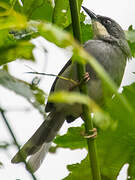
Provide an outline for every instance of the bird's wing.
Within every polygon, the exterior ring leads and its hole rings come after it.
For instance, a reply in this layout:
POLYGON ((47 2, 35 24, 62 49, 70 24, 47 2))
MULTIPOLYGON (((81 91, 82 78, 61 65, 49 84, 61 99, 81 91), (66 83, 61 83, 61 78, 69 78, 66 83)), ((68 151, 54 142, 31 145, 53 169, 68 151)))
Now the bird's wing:
MULTIPOLYGON (((69 60, 62 69, 59 73, 58 76, 60 76, 71 64, 72 63, 71 60, 69 60)), ((50 112, 53 108, 54 107, 53 104, 54 103, 48 102, 45 108, 45 109, 46 112, 50 112)), ((56 84, 59 78, 60 77, 56 77, 56 78, 51 88, 50 92, 54 92, 56 84)))

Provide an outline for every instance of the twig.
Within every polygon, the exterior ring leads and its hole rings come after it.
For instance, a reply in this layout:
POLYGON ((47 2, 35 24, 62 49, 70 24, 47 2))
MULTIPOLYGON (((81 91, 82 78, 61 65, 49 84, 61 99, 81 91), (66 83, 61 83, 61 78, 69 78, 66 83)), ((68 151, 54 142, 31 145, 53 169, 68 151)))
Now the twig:
POLYGON ((0 112, 5 123, 12 137, 14 142, 18 149, 20 153, 20 156, 26 167, 28 171, 31 175, 33 179, 33 180, 37 180, 37 179, 33 173, 31 167, 30 166, 26 161, 23 154, 20 152, 20 147, 19 143, 18 143, 16 138, 13 132, 13 130, 12 130, 10 125, 5 115, 5 114, 4 110, 0 108, 0 112))
POLYGON ((33 72, 25 72, 31 74, 43 75, 47 76, 58 77, 58 78, 63 80, 70 81, 72 84, 77 85, 78 85, 78 81, 77 83, 75 80, 68 78, 58 75, 45 73, 33 72))

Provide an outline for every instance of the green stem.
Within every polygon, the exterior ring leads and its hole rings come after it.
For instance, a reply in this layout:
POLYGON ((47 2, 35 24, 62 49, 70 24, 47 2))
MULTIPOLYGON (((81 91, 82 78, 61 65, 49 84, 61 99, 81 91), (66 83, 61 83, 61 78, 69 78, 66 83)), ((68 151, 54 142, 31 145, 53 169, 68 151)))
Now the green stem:
MULTIPOLYGON (((19 150, 20 150, 20 146, 19 143, 18 143, 16 138, 14 134, 8 121, 7 122, 7 118, 6 118, 4 110, 0 108, 0 112, 5 123, 12 137, 14 142, 18 149, 19 150)), ((22 160, 25 164, 26 167, 28 171, 31 175, 33 179, 33 180, 37 180, 37 179, 33 173, 31 168, 27 162, 26 161, 22 153, 20 151, 20 156, 22 160)))
MULTIPOLYGON (((88 149, 90 163, 90 167, 92 175, 93 180, 101 180, 100 171, 98 164, 97 152, 96 148, 96 144, 95 139, 87 139, 88 149)), ((75 38, 81 43, 81 32, 79 16, 78 9, 78 4, 77 0, 69 0, 71 13, 72 21, 73 33, 75 38)), ((83 105, 83 117, 85 121, 85 130, 87 134, 90 134, 90 130, 94 129, 93 128, 93 124, 92 122, 90 109, 85 105, 83 105)), ((85 72, 85 67, 81 64, 78 63, 77 65, 78 77, 80 81, 83 77, 86 71, 85 72)), ((80 87, 80 92, 84 94, 88 95, 87 87, 85 83, 82 83, 80 87)))

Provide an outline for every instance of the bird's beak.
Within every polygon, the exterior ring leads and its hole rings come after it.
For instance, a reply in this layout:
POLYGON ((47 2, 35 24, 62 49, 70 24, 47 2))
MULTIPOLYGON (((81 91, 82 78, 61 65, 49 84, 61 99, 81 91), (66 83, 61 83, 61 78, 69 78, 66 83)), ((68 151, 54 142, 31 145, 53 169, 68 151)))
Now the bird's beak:
POLYGON ((82 7, 85 11, 91 18, 93 21, 94 19, 97 20, 97 15, 85 7, 83 5, 82 7))
POLYGON ((94 34, 94 37, 99 39, 100 38, 105 37, 103 36, 110 37, 109 33, 108 33, 106 28, 100 21, 99 17, 102 17, 98 15, 97 15, 85 7, 83 5, 82 7, 84 10, 90 17, 92 21, 91 20, 94 34))

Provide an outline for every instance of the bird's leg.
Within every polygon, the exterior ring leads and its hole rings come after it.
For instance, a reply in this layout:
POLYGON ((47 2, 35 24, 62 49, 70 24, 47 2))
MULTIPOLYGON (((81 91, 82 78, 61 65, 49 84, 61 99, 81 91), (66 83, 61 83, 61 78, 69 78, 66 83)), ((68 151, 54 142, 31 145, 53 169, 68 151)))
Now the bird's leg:
POLYGON ((86 134, 85 132, 84 137, 85 138, 87 139, 92 138, 96 138, 97 136, 97 129, 95 128, 91 129, 93 130, 89 130, 89 132, 93 132, 93 134, 86 134))
POLYGON ((71 91, 78 87, 79 86, 84 83, 86 83, 90 80, 90 76, 88 72, 86 72, 81 80, 76 84, 72 86, 69 90, 71 91))
MULTIPOLYGON (((89 130, 89 134, 85 132, 82 132, 82 134, 85 139, 89 139, 89 138, 93 139, 97 137, 97 130, 98 129, 94 128, 89 130)), ((82 119, 85 123, 85 120, 82 114, 81 116, 82 119)))
POLYGON ((79 85, 83 83, 87 83, 90 79, 90 76, 88 72, 86 72, 83 76, 82 80, 79 82, 79 85))

